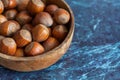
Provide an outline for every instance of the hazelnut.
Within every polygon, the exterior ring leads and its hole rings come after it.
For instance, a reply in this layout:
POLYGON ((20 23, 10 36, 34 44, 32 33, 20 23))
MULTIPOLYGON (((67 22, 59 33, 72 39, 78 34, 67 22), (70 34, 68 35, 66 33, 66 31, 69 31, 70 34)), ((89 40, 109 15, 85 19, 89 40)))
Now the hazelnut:
POLYGON ((19 30, 21 26, 20 25, 17 21, 13 20, 9 20, 16 24, 18 30, 19 30))
POLYGON ((9 38, 5 38, 1 40, 0 43, 0 52, 6 54, 10 55, 14 55, 15 54, 17 45, 16 44, 14 40, 15 39, 9 38))
POLYGON ((11 9, 16 7, 17 5, 17 1, 15 0, 2 0, 3 3, 5 8, 7 9, 11 9))
POLYGON ((14 9, 10 9, 12 10, 7 10, 5 13, 6 18, 9 19, 15 19, 16 15, 17 15, 17 11, 14 9))
POLYGON ((60 41, 63 41, 65 38, 68 32, 68 29, 63 25, 58 25, 54 27, 52 33, 53 36, 60 41))
POLYGON ((33 27, 31 24, 25 24, 22 28, 23 29, 27 29, 25 30, 31 31, 33 27))
POLYGON ((7 18, 3 15, 1 13, 0 18, 0 24, 8 20, 7 19, 7 18))
POLYGON ((33 21, 33 25, 42 24, 43 24, 48 27, 51 26, 52 26, 53 22, 53 20, 50 14, 46 12, 42 12, 38 13, 35 17, 33 21))
POLYGON ((3 13, 4 9, 4 6, 2 1, 0 0, 0 14, 3 13))
POLYGON ((32 42, 26 46, 25 49, 25 55, 30 56, 35 56, 43 53, 44 52, 44 48, 40 43, 36 42, 32 42))
POLYGON ((68 13, 69 12, 64 9, 58 8, 60 9, 57 9, 54 13, 54 20, 59 24, 65 24, 69 22, 70 18, 70 14, 68 13))
POLYGON ((33 39, 34 41, 41 42, 46 40, 49 36, 49 31, 47 27, 41 24, 37 24, 39 25, 35 26, 35 29, 34 27, 32 31, 33 39))
POLYGON ((53 4, 49 5, 48 5, 45 10, 47 12, 52 15, 54 14, 54 13, 58 8, 58 6, 53 4))
POLYGON ((30 0, 16 0, 18 1, 17 4, 18 2, 17 6, 17 10, 20 11, 26 10, 28 3, 30 0))
POLYGON ((23 47, 30 43, 32 40, 31 33, 27 30, 23 29, 21 30, 15 34, 13 38, 14 38, 16 42, 18 47, 23 47))
POLYGON ((16 20, 22 25, 29 23, 32 19, 32 18, 27 11, 23 11, 21 12, 16 16, 16 20))
POLYGON ((34 14, 36 14, 43 11, 45 7, 45 4, 40 0, 29 0, 29 2, 27 6, 27 10, 33 15, 34 14))
POLYGON ((18 48, 16 51, 14 56, 19 57, 23 57, 24 56, 24 52, 22 48, 18 48))
POLYGON ((15 23, 11 21, 7 21, 1 24, 0 25, 0 34, 4 36, 11 36, 12 35, 20 29, 20 26, 17 26, 16 23, 15 23))
POLYGON ((45 49, 45 51, 48 51, 56 47, 60 44, 57 40, 58 39, 56 39, 53 37, 49 37, 44 43, 43 41, 43 45, 45 49))

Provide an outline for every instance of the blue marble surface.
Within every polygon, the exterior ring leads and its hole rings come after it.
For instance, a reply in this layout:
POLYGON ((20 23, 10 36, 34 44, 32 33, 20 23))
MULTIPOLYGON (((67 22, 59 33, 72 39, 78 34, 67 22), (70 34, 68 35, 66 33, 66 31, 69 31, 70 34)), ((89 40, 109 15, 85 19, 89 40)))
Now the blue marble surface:
POLYGON ((71 46, 68 51, 57 63, 50 67, 41 71, 32 72, 28 73, 22 73, 9 70, 2 67, 0 67, 0 80, 120 80, 120 0, 66 0, 73 10, 75 17, 75 26, 76 26, 73 40, 71 46))

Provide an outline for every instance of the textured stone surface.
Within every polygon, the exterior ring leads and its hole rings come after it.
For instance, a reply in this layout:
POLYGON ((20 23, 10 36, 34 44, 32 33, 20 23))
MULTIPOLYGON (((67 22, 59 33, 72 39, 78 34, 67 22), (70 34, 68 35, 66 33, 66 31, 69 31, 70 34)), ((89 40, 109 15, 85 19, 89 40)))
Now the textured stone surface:
POLYGON ((73 41, 66 55, 63 56, 61 60, 60 60, 54 65, 44 70, 40 71, 33 72, 27 73, 22 73, 9 70, 2 67, 0 67, 0 80, 120 80, 120 0, 66 0, 73 10, 74 11, 75 19, 75 25, 76 27, 74 36, 73 41))

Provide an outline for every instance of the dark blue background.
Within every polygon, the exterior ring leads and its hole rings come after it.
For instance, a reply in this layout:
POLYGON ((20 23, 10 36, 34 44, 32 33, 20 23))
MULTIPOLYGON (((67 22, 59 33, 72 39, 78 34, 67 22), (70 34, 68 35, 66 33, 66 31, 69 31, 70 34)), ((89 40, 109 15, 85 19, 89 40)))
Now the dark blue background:
POLYGON ((9 70, 2 67, 0 67, 0 80, 120 80, 120 0, 66 0, 73 10, 75 17, 75 26, 76 26, 73 40, 71 46, 66 54, 54 65, 44 70, 40 71, 33 72, 27 73, 22 73, 9 70))

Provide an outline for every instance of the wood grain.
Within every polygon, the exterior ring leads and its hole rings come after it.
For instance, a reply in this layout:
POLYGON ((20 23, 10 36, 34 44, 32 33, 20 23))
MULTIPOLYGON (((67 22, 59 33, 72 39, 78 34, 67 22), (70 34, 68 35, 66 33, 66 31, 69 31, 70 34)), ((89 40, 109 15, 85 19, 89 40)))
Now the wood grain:
POLYGON ((71 15, 71 19, 68 25, 66 26, 70 27, 69 30, 69 32, 66 38, 59 46, 52 50, 41 55, 36 56, 32 57, 17 57, 6 55, 2 53, 0 53, 0 65, 4 66, 5 67, 16 71, 25 72, 40 70, 48 67, 55 63, 65 54, 69 47, 72 40, 73 35, 74 31, 74 17, 71 9, 68 5, 64 0, 47 0, 46 3, 49 4, 55 4, 62 8, 63 8, 69 11, 71 15))

